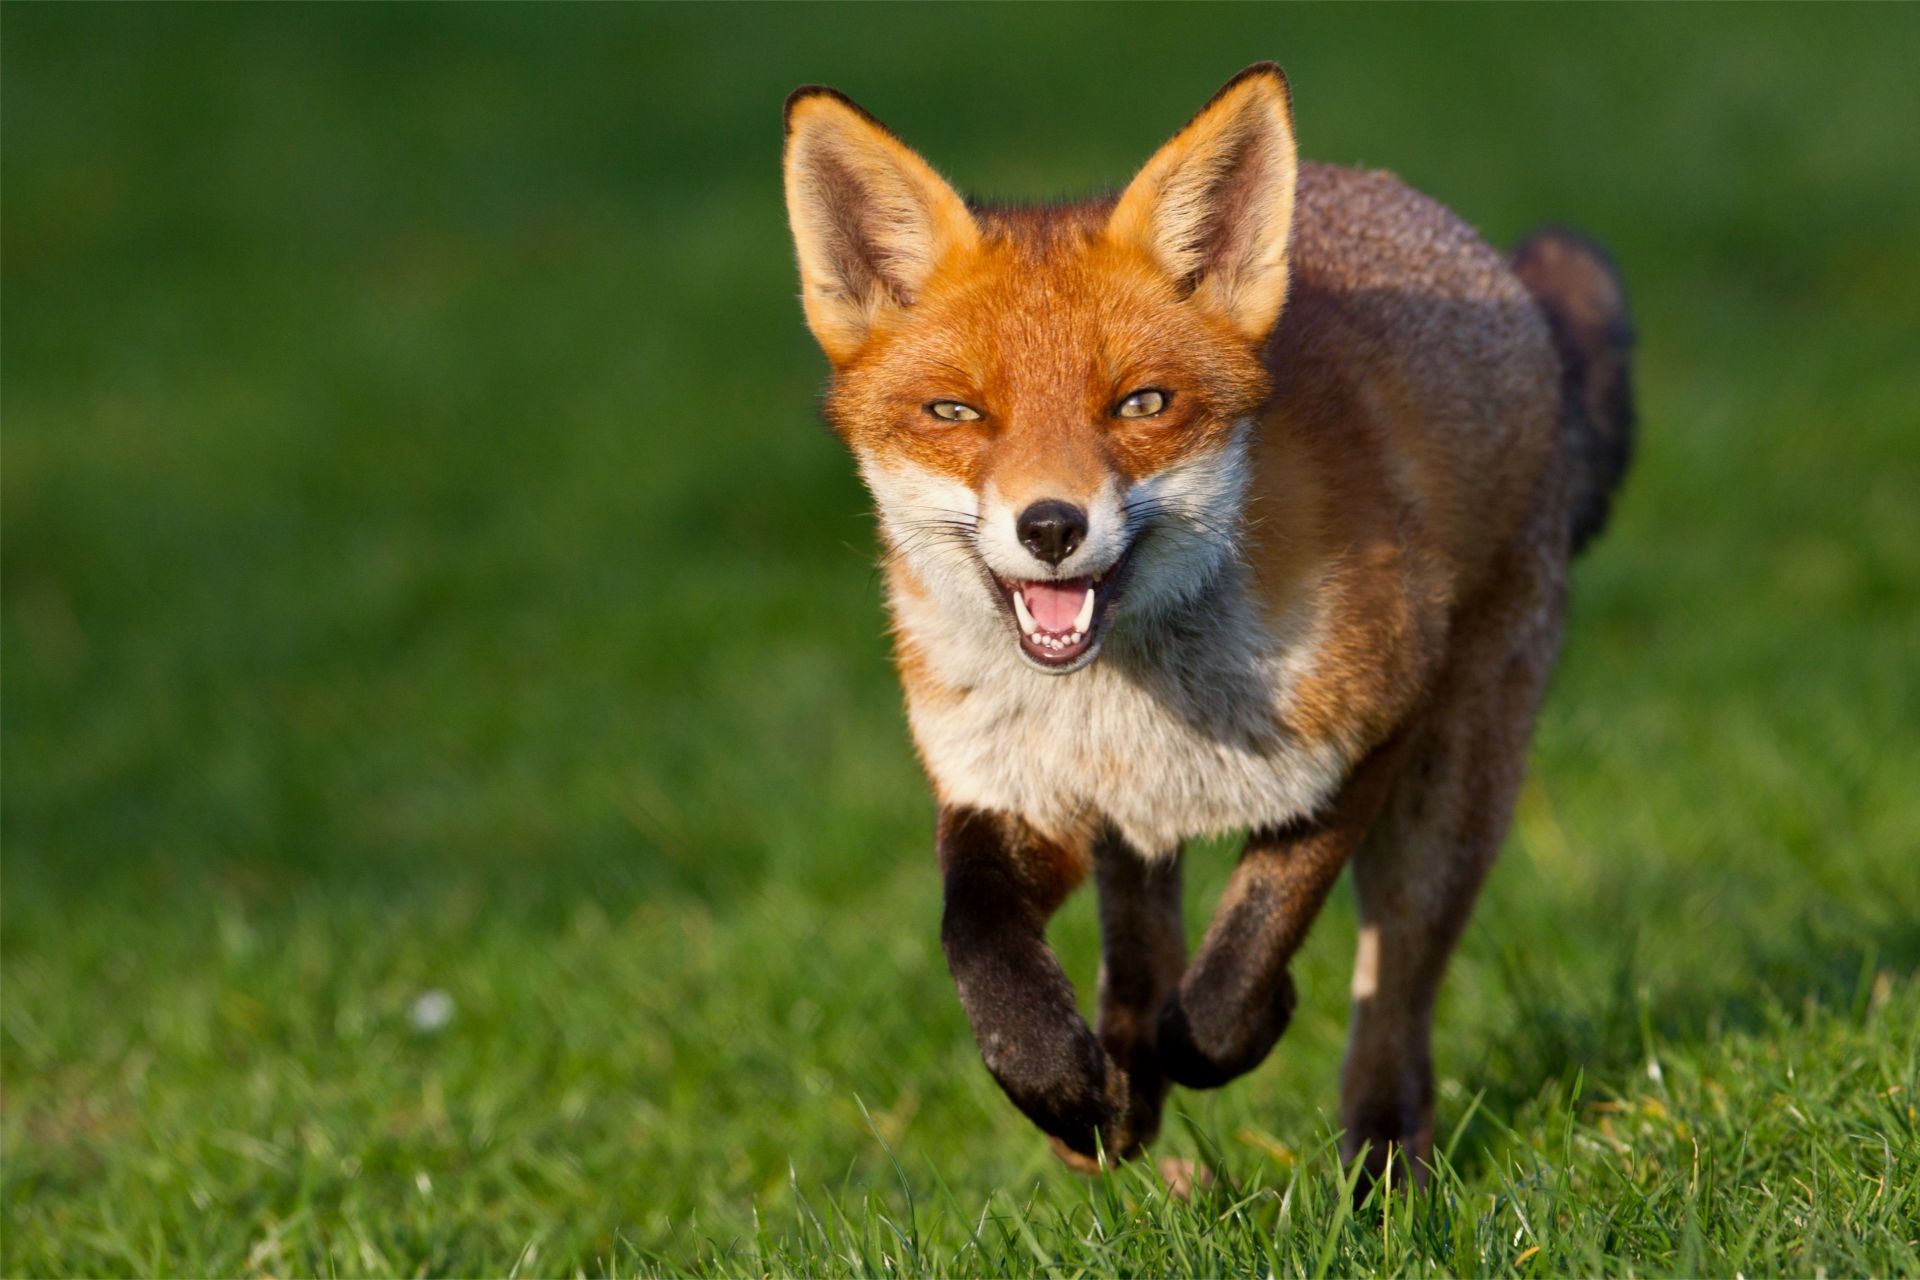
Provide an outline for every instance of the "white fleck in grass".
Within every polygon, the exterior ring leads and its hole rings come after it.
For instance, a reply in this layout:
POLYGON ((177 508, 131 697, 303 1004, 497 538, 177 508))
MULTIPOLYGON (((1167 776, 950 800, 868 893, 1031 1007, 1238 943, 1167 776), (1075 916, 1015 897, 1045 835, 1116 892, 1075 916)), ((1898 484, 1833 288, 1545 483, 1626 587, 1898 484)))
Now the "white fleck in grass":
POLYGON ((451 1023, 456 1012, 456 1003, 448 992, 436 988, 421 992, 409 1005, 407 1016, 409 1026, 416 1032, 425 1035, 435 1034, 443 1030, 451 1023))

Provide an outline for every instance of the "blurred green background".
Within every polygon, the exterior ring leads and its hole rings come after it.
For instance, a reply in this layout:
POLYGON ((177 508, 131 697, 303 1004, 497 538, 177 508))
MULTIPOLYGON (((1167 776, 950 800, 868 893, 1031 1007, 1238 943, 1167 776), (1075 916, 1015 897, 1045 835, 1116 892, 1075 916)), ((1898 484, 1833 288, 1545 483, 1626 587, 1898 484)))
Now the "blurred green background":
MULTIPOLYGON (((1641 1268, 1911 1269, 1913 1252, 1848 1253, 1866 1226, 1793 1186, 1813 1152, 1909 1186, 1920 1179, 1911 1112, 1920 1029, 1920 348, 1919 11, 1914 8, 84 7, 7 5, 0 53, 4 634, 3 1172, 6 1273, 622 1271, 698 1267, 874 1269, 808 1235, 806 1203, 872 1216, 917 1194, 925 1266, 1006 1269, 971 1223, 1003 1193, 1059 1221, 1018 1258, 1121 1265, 1088 1242, 1084 1186, 1058 1170, 981 1069, 939 956, 930 815, 887 660, 864 494, 812 406, 825 369, 802 326, 778 188, 781 98, 808 80, 847 90, 973 193, 1036 198, 1119 183, 1235 69, 1270 56, 1289 68, 1307 157, 1395 169, 1504 244, 1541 220, 1574 221, 1615 248, 1639 313, 1645 444, 1610 533, 1578 568, 1568 657, 1548 705, 1515 835, 1465 944, 1441 1016, 1442 1130, 1465 1121, 1463 1188, 1496 1189, 1480 1268, 1508 1268, 1529 1239, 1498 1214, 1513 1160, 1542 1160, 1612 1206, 1613 1117, 1638 1115, 1679 1179, 1643 1237, 1563 1234, 1535 1267, 1625 1256, 1641 1268), (1776 1099, 1827 1083, 1795 1129, 1776 1099), (1767 1254, 1737 1255, 1738 1230, 1765 1221, 1767 1254), (1725 1183, 1699 1186, 1701 1141, 1725 1183)), ((1221 1095, 1180 1095, 1168 1150, 1213 1144, 1240 1187, 1327 1179, 1352 913, 1337 900, 1299 963, 1303 1009, 1271 1065, 1221 1095)), ((1083 899, 1054 930, 1072 972, 1092 983, 1095 930, 1083 899)), ((1196 926, 1232 859, 1222 846, 1188 859, 1196 926)), ((1339 1262, 1383 1266, 1371 1236, 1357 1228, 1339 1262)))

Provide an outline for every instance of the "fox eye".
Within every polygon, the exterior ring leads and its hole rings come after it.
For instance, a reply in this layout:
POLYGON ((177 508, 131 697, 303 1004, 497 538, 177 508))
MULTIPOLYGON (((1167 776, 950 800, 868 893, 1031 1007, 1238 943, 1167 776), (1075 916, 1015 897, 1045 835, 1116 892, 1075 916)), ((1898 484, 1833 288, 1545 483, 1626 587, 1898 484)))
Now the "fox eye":
POLYGON ((1170 402, 1172 394, 1156 389, 1148 388, 1135 391, 1122 400, 1113 411, 1114 416, 1124 419, 1137 419, 1153 417, 1162 412, 1170 402))
POLYGON ((926 410, 937 418, 949 422, 970 422, 979 420, 983 415, 976 409, 959 401, 934 401, 925 406, 926 410))

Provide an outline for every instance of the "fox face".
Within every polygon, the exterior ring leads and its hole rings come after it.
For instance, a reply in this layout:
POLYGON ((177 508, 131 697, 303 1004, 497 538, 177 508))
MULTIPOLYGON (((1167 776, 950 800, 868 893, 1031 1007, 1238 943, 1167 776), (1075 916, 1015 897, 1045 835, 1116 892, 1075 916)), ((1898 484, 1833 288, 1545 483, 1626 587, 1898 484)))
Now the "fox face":
POLYGON ((1198 608, 1235 556, 1247 480, 1249 424, 1270 391, 1260 351, 1284 300, 1296 163, 1286 87, 1276 68, 1255 67, 1234 81, 1150 161, 1117 200, 1010 212, 970 207, 928 164, 854 104, 828 89, 800 89, 788 102, 786 189, 809 325, 834 366, 825 414, 852 450, 873 496, 898 589, 985 643, 1012 645, 1033 669, 1064 675, 1094 662, 1110 632, 1146 627, 1169 612, 1198 608))

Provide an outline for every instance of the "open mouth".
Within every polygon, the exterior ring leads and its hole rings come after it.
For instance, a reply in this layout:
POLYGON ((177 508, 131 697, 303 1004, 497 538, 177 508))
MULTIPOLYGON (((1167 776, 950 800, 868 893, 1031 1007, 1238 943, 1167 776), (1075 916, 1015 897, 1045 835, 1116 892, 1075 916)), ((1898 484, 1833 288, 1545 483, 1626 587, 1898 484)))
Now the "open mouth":
POLYGON ((1046 669, 1071 669, 1090 657, 1099 644, 1102 628, 1118 596, 1129 557, 1124 556, 1102 574, 1068 579, 1023 581, 994 577, 1008 604, 1018 631, 1020 648, 1027 657, 1046 669))

